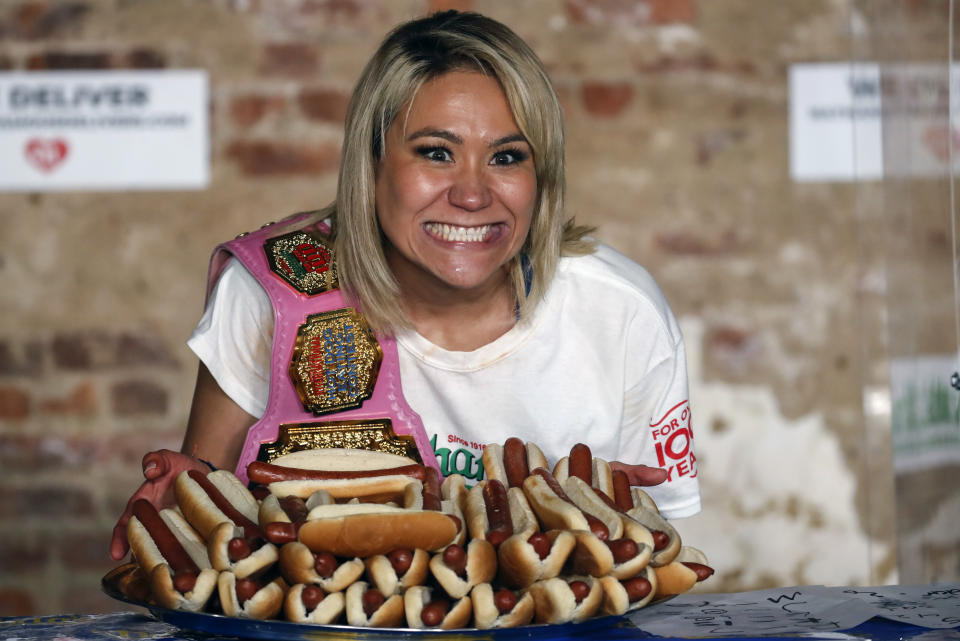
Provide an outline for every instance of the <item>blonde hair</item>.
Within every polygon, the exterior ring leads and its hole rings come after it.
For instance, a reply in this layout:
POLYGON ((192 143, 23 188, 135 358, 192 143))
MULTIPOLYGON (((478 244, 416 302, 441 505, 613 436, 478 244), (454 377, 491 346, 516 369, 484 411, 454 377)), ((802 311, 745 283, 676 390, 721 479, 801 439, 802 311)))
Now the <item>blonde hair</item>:
POLYGON ((592 245, 582 239, 589 230, 563 219, 565 182, 562 114, 558 99, 539 58, 521 38, 503 24, 474 12, 445 11, 399 25, 388 35, 364 69, 348 104, 336 202, 318 213, 318 217, 332 217, 335 248, 342 290, 360 306, 375 329, 390 332, 410 326, 401 308, 399 286, 387 262, 374 202, 376 165, 383 156, 387 130, 423 84, 451 71, 474 70, 494 76, 502 87, 517 124, 533 150, 538 193, 527 241, 510 266, 510 279, 517 298, 520 317, 529 314, 544 295, 554 275, 561 253, 581 254, 592 251, 592 245))

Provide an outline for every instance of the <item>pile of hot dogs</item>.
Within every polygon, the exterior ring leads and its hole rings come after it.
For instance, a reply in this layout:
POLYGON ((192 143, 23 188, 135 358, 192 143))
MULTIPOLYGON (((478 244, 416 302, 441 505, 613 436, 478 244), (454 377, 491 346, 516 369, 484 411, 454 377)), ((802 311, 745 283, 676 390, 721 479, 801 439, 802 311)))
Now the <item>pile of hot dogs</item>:
POLYGON ((181 473, 174 486, 178 506, 157 511, 148 501, 138 501, 127 529, 132 552, 157 604, 170 608, 256 619, 285 618, 293 622, 373 627, 452 628, 491 628, 580 621, 599 614, 623 614, 665 596, 686 591, 713 573, 701 551, 682 545, 678 532, 661 516, 650 497, 580 443, 551 469, 541 451, 533 444, 510 438, 506 443, 488 445, 483 456, 487 479, 468 489, 463 476, 453 474, 441 482, 435 470, 397 455, 357 450, 314 450, 286 455, 270 463, 254 462, 248 469, 254 493, 227 471, 181 473))

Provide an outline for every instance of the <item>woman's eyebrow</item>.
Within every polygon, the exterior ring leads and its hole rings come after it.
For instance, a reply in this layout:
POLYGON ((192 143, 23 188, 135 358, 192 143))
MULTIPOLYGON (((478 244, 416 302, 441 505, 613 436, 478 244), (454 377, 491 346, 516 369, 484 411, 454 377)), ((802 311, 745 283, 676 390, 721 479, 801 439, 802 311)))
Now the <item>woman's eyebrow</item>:
POLYGON ((459 145, 463 143, 463 139, 459 136, 446 130, 431 128, 427 127, 416 131, 412 133, 407 137, 407 141, 411 141, 418 138, 425 137, 437 137, 459 145))
MULTIPOLYGON (((407 142, 412 141, 418 138, 429 137, 437 137, 458 145, 463 144, 463 138, 447 130, 426 127, 411 133, 407 138, 407 142)), ((492 148, 515 142, 522 142, 527 143, 525 136, 518 132, 496 139, 487 145, 492 148)))

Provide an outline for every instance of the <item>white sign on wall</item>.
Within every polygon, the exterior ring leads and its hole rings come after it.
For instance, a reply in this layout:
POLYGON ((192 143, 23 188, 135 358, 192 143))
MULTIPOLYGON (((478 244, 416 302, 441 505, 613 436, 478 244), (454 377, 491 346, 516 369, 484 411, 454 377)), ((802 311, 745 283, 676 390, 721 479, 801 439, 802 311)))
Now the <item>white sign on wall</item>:
POLYGON ((878 65, 855 65, 847 63, 793 64, 789 73, 790 107, 790 159, 791 177, 796 181, 844 181, 877 179, 883 176, 883 166, 881 128, 881 101, 878 65))
POLYGON ((0 191, 202 189, 209 183, 208 81, 206 72, 199 70, 129 71, 23 72, 0 73, 0 191))
POLYGON ((794 181, 834 181, 877 180, 884 176, 909 177, 941 177, 949 175, 951 159, 955 170, 960 169, 960 133, 957 129, 959 100, 960 69, 954 70, 953 82, 948 82, 951 70, 944 64, 817 63, 792 65, 789 75, 790 99, 790 167, 794 181))

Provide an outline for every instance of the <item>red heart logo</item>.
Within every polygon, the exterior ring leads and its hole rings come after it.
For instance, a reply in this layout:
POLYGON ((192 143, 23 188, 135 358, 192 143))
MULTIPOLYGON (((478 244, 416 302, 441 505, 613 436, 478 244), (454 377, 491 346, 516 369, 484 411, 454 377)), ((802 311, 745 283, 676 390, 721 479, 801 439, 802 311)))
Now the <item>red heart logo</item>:
POLYGON ((66 140, 62 139, 45 139, 35 138, 28 141, 25 148, 24 153, 26 157, 35 167, 44 172, 50 172, 65 160, 69 150, 69 146, 66 140))

